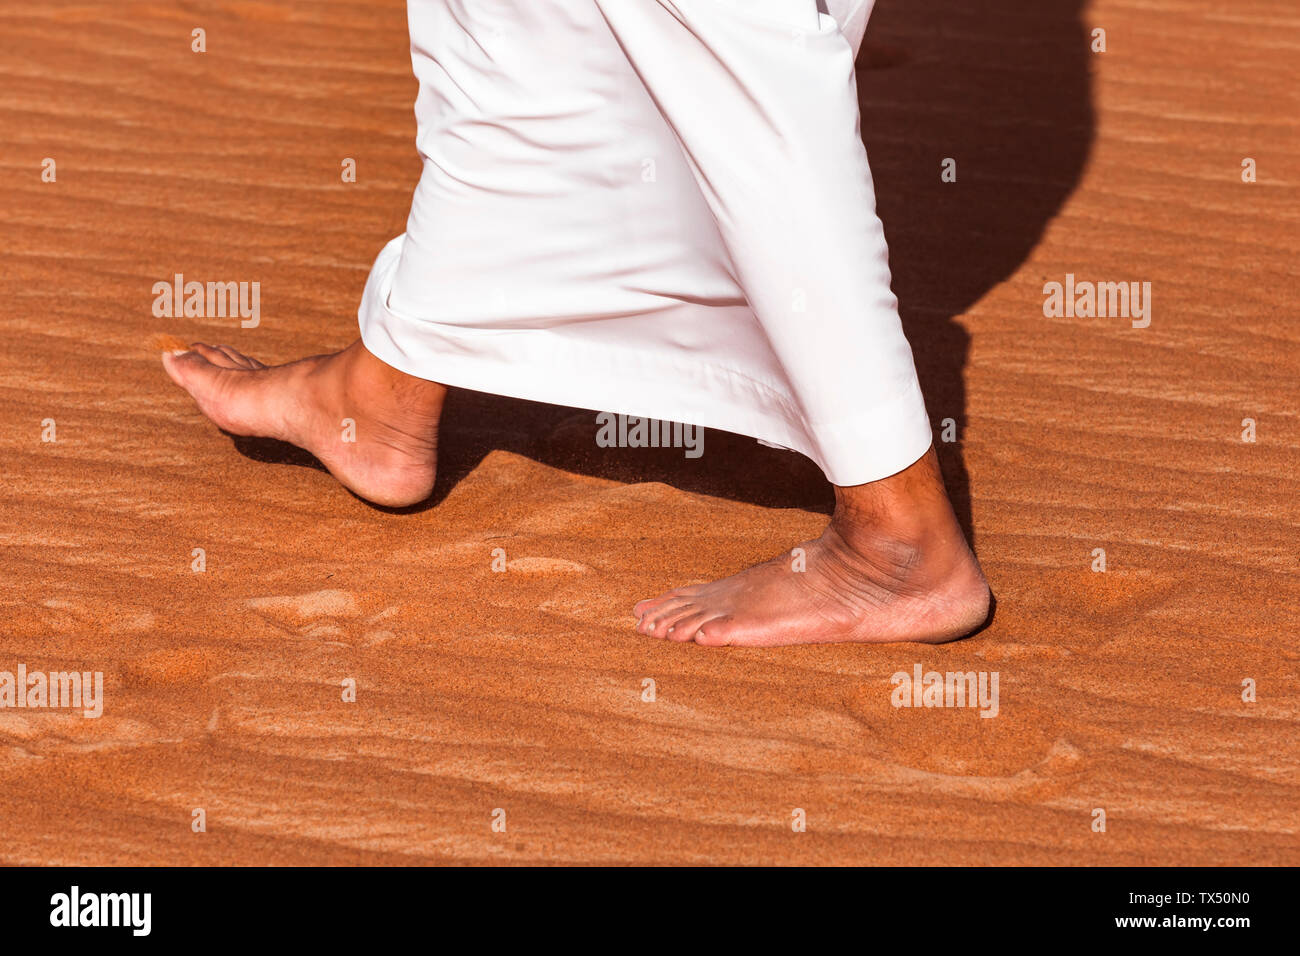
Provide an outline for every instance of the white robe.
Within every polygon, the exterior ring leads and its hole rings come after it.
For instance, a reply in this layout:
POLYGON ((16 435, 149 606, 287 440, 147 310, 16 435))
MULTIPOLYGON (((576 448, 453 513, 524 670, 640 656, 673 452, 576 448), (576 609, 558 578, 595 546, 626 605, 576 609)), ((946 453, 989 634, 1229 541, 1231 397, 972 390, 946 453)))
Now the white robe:
POLYGON ((862 484, 896 473, 922 457, 932 432, 890 286, 887 251, 862 142, 853 65, 873 0, 408 0, 422 173, 404 234, 386 245, 373 266, 359 312, 363 341, 372 354, 406 373, 452 386, 544 402, 725 429, 805 453, 838 485, 862 484))

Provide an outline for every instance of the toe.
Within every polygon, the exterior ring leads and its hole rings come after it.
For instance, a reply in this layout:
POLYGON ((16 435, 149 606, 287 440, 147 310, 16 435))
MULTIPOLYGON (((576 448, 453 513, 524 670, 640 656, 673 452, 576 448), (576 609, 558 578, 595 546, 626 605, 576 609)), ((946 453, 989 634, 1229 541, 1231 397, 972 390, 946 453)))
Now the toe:
POLYGON ((680 618, 674 622, 670 628, 665 629, 664 635, 666 639, 678 642, 689 642, 695 637, 700 627, 717 616, 716 611, 698 610, 680 618))
POLYGON ((266 367, 263 363, 251 357, 246 355, 231 347, 224 345, 217 345, 215 348, 222 352, 236 367, 252 370, 258 370, 266 367))
POLYGON ((201 343, 196 343, 191 346, 191 352, 197 354, 213 365, 221 368, 238 369, 244 369, 250 367, 240 362, 229 353, 224 346, 212 346, 201 343))
POLYGON ((669 629, 673 627, 678 621, 700 609, 691 602, 683 600, 665 606, 653 612, 645 617, 639 630, 645 634, 661 638, 665 637, 669 629))
POLYGON ((634 614, 637 618, 636 629, 642 633, 649 633, 655 620, 669 607, 669 602, 663 598, 659 598, 652 600, 639 602, 634 608, 634 614))
POLYGON ((163 352, 162 361, 165 370, 174 383, 186 389, 190 389, 190 382, 203 375, 205 369, 211 369, 211 363, 204 357, 196 351, 196 346, 184 352, 163 352))
POLYGON ((728 646, 742 642, 736 640, 737 632, 734 619, 731 615, 721 615, 702 624, 695 633, 694 638, 696 643, 705 646, 728 646))
POLYGON ((673 590, 653 598, 640 601, 633 607, 633 615, 640 619, 664 606, 669 602, 679 600, 685 597, 677 590, 673 590))
POLYGON ((166 353, 163 357, 164 367, 174 382, 188 392, 204 415, 220 428, 241 435, 265 434, 266 404, 257 390, 258 376, 247 369, 211 362, 201 349, 220 355, 226 364, 231 361, 215 349, 196 345, 192 350, 178 354, 166 353))

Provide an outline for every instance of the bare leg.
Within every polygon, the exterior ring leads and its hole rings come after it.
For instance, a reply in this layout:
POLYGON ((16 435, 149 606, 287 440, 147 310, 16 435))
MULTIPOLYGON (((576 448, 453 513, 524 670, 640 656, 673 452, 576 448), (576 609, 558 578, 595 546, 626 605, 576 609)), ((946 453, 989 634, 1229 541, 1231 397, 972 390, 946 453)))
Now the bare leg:
POLYGON ((987 583, 955 517, 944 488, 933 447, 923 458, 899 474, 864 485, 836 488, 836 508, 828 527, 821 537, 777 558, 716 582, 678 589, 634 606, 640 633, 699 644, 764 646, 803 643, 916 641, 936 643, 964 636, 986 621, 991 598, 987 583))
POLYGON ((436 470, 437 433, 446 387, 400 372, 371 355, 359 339, 342 352, 307 358, 286 365, 269 367, 226 346, 193 345, 188 351, 165 353, 162 362, 171 379, 190 393, 202 412, 220 428, 235 434, 280 439, 311 451, 341 483, 360 496, 381 505, 396 507, 413 504, 427 498, 433 487, 436 470))

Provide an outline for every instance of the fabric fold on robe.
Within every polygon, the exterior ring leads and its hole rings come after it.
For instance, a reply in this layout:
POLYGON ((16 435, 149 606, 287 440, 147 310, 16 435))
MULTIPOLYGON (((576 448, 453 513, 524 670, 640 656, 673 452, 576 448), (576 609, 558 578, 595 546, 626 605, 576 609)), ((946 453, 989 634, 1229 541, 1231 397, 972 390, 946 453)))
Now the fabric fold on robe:
POLYGON ((422 171, 405 232, 379 253, 358 313, 365 346, 385 362, 414 376, 501 395, 729 430, 805 453, 838 485, 854 485, 893 475, 923 456, 932 434, 890 283, 887 250, 861 136, 853 62, 870 12, 868 0, 490 0, 410 0, 409 13, 422 171))

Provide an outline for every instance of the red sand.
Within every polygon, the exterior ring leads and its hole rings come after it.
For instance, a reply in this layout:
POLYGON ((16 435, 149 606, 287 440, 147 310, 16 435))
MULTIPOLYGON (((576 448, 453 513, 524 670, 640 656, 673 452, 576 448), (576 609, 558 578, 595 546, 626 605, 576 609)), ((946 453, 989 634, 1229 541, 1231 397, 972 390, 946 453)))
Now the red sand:
POLYGON ((0 668, 104 670, 105 715, 0 709, 0 861, 70 863, 744 862, 749 863, 1300 863, 1300 754, 1297 628, 1300 178, 1294 62, 1300 23, 1290 2, 1117 4, 881 0, 861 71, 864 119, 900 294, 935 422, 954 417, 961 441, 941 448, 945 471, 999 600, 992 627, 954 645, 717 650, 659 642, 633 633, 630 605, 671 585, 728 574, 820 530, 827 490, 804 460, 710 432, 703 459, 595 448, 593 415, 460 392, 447 406, 438 506, 396 515, 362 504, 301 456, 220 435, 164 377, 151 336, 226 342, 271 362, 341 347, 356 337, 355 308, 372 257, 402 226, 417 172, 403 4, 249 2, 191 11, 155 3, 0 5, 4 349, 0 361, 4 485, 0 523, 0 668), (890 674, 923 668, 1000 672, 1000 714, 890 707, 890 674), (1154 322, 1140 331, 1121 319, 1043 318, 1043 282, 1079 279, 1152 282, 1154 322), (263 321, 153 318, 151 286, 180 272, 201 281, 260 281, 263 321), (1107 29, 1107 53, 1088 52, 1092 27, 1107 29), (958 159, 958 182, 938 181, 943 157, 958 159), (192 28, 207 29, 207 53, 190 52, 192 28), (1241 182, 1242 158, 1258 161, 1259 182, 1241 182), (358 182, 339 181, 344 157, 357 160, 358 182), (57 182, 40 181, 43 158, 57 160, 57 182), (1242 442, 1242 419, 1257 420, 1258 441, 1242 442), (191 832, 193 809, 206 809, 207 833, 191 832), (1092 832, 1094 807, 1107 810, 1107 832, 1092 832), (509 570, 492 572, 492 549, 504 548, 509 570), (1106 549, 1108 571, 1093 573, 1093 548, 1106 549), (356 679, 357 702, 341 701, 343 679, 356 679), (793 809, 806 810, 807 832, 791 832, 793 809), (193 548, 206 549, 206 572, 191 571, 193 548), (44 419, 56 420, 57 442, 41 442, 44 419))

